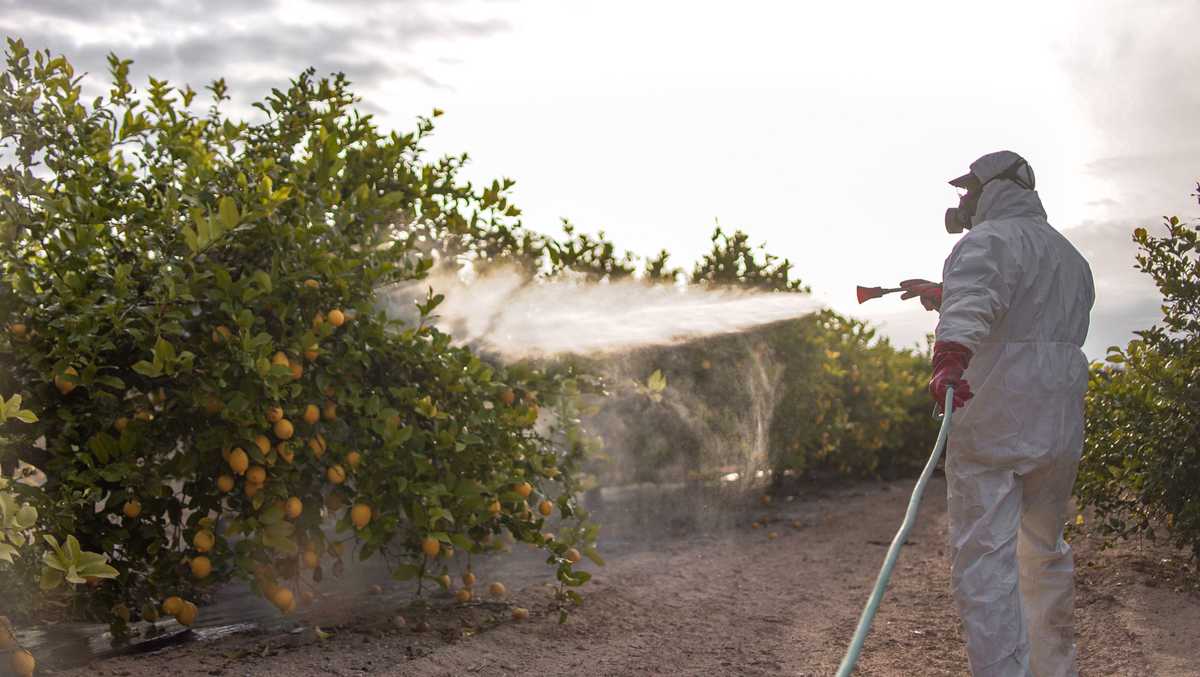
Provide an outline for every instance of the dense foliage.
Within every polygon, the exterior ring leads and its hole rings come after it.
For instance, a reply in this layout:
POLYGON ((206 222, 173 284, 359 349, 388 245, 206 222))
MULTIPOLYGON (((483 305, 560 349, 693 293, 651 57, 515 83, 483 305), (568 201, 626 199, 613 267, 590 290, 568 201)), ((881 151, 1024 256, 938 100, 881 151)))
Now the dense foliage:
MULTIPOLYGON (((546 549, 567 602, 588 574, 573 569, 581 554, 593 556, 594 529, 578 509, 570 460, 551 431, 535 431, 540 403, 555 399, 557 382, 545 373, 488 364, 427 324, 397 325, 375 308, 375 291, 383 285, 421 277, 444 254, 428 246, 432 237, 465 239, 514 213, 499 190, 478 190, 455 177, 462 159, 424 160, 419 143, 432 124, 424 119, 415 134, 384 134, 355 110, 344 78, 317 79, 306 73, 259 104, 265 121, 251 125, 224 116, 225 84, 213 82, 208 111, 195 113, 196 92, 153 80, 143 99, 128 81, 129 63, 111 57, 112 91, 87 104, 69 62, 9 41, 7 70, 0 78, 0 139, 10 160, 0 170, 0 320, 7 329, 0 340, 0 391, 19 394, 40 420, 6 430, 0 461, 8 475, 18 464, 44 472, 45 484, 28 480, 8 487, 38 511, 40 532, 75 543, 66 556, 102 553, 119 574, 112 582, 70 576, 68 584, 40 563, 54 548, 46 538, 29 539, 13 566, 0 565, 0 589, 25 591, 42 580, 42 611, 60 607, 104 619, 155 618, 161 599, 181 623, 195 619, 191 600, 215 582, 238 576, 287 613, 324 575, 341 570, 343 559, 384 553, 395 577, 439 579, 454 552, 477 553, 502 548, 501 533, 546 549), (547 540, 542 526, 550 515, 572 519, 547 540)), ((420 307, 423 316, 437 306, 433 297, 420 307)))
POLYGON ((1200 274, 1200 225, 1172 217, 1165 220, 1165 233, 1157 236, 1139 227, 1133 237, 1139 248, 1136 267, 1151 276, 1163 297, 1163 323, 1144 331, 1124 348, 1111 347, 1106 364, 1094 364, 1087 402, 1087 442, 1075 491, 1081 505, 1096 508, 1099 528, 1109 536, 1154 535, 1156 525, 1165 525, 1174 541, 1200 559, 1200 416, 1200 274))

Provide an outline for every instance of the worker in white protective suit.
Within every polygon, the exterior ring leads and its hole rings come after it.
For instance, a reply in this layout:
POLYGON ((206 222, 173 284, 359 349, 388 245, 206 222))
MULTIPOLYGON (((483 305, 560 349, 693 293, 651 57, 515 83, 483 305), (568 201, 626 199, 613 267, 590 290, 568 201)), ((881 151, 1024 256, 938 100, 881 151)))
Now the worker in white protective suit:
POLYGON ((1084 399, 1089 364, 1082 351, 1095 294, 1090 267, 1077 250, 1047 222, 1030 165, 1016 153, 1003 151, 983 156, 970 165, 971 172, 949 183, 965 191, 958 207, 947 210, 946 227, 951 233, 967 230, 946 260, 941 285, 922 280, 904 281, 905 298, 920 297, 926 308, 939 310, 930 393, 939 404, 953 385, 955 409, 946 462, 948 487, 953 589, 964 627, 971 670, 976 677, 1055 677, 1076 674, 1073 623, 1073 565, 1071 548, 1062 538, 1084 436, 1084 399))

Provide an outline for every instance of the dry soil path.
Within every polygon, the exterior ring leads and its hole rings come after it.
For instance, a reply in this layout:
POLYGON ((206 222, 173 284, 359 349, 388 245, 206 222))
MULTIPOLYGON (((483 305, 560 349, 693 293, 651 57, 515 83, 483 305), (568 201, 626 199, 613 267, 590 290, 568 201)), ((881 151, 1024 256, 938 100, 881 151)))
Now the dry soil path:
MULTIPOLYGON (((489 623, 506 614, 503 608, 486 608, 431 617, 432 631, 420 633, 392 626, 384 612, 363 611, 340 627, 336 637, 319 643, 306 631, 228 638, 219 644, 197 643, 151 655, 104 660, 70 674, 147 675, 431 675, 833 675, 913 486, 908 482, 864 484, 831 491, 821 498, 786 501, 748 513, 744 525, 715 534, 667 539, 658 548, 637 550, 612 559, 588 587, 585 604, 562 626, 549 610, 544 590, 532 584, 514 592, 514 601, 534 611, 530 621, 489 623), (750 520, 767 519, 764 528, 750 529, 750 520)), ((1163 550, 1131 545, 1105 554, 1081 538, 1077 611, 1082 675, 1200 675, 1200 594, 1179 590, 1178 567, 1163 550)), ((945 515, 944 482, 932 482, 917 525, 902 555, 859 666, 860 675, 965 675, 966 660, 951 597, 944 549, 945 515)), ((339 622, 326 617, 326 628, 339 622)))

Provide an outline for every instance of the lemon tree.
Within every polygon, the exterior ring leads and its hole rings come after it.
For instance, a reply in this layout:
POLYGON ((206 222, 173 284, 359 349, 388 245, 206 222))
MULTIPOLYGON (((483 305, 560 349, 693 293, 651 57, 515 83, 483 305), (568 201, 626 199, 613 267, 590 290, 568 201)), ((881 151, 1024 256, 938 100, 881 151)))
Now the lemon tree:
MULTIPOLYGON (((557 401, 565 375, 489 363, 425 321, 441 300, 433 295, 418 305, 419 322, 393 322, 375 305, 378 289, 418 279, 470 242, 479 251, 518 214, 499 184, 479 190, 457 178, 465 157, 427 159, 421 147, 433 118, 421 118, 412 133, 386 133, 354 108, 356 100, 342 75, 317 79, 310 70, 255 104, 257 118, 249 122, 225 115, 226 86, 217 79, 204 95, 151 78, 144 92, 129 81, 129 62, 110 56, 111 84, 105 96, 89 99, 69 62, 10 39, 0 83, 0 269, 1 391, 15 393, 39 418, 3 439, 0 462, 7 474, 20 462, 45 474, 43 486, 15 485, 16 495, 36 508, 49 533, 72 534, 64 541, 37 540, 34 547, 57 563, 40 610, 72 608, 119 624, 164 610, 185 625, 197 620, 195 603, 214 582, 240 577, 286 614, 309 587, 340 571, 346 559, 385 554, 396 579, 436 579, 447 571, 450 552, 473 554, 500 549, 500 533, 545 549, 558 581, 571 588, 587 581, 566 551, 596 536, 577 503, 573 457, 554 435, 538 432, 539 404, 557 401), (541 536, 546 516, 529 507, 548 500, 576 543, 549 542, 541 536), (90 573, 74 553, 94 552, 117 572, 110 581, 90 573)), ((30 588, 32 570, 0 570, 0 586, 30 588)))

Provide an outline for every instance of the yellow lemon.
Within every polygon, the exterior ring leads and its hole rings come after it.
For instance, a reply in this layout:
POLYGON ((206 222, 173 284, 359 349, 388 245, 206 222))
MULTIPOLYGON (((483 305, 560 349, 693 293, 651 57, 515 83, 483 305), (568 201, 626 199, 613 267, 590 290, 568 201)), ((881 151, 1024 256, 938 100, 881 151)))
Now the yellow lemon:
POLYGON ((346 474, 344 468, 340 465, 335 465, 328 468, 327 473, 327 477, 328 481, 335 485, 342 484, 346 478, 346 474))
POLYGON ((362 504, 355 504, 351 510, 351 520, 354 526, 358 529, 364 528, 370 521, 372 516, 372 512, 369 506, 362 504))
POLYGON ((175 616, 176 620, 182 625, 187 626, 191 626, 194 622, 198 614, 198 609, 195 604, 189 601, 184 601, 179 611, 175 616))
POLYGON ((248 483, 259 485, 264 485, 267 477, 266 469, 262 466, 256 465, 249 468, 246 473, 246 479, 248 483))
POLYGON ((215 535, 210 531, 205 529, 197 532, 193 538, 193 544, 196 550, 202 553, 208 552, 215 546, 215 535))
POLYGON ((193 576, 199 579, 205 578, 211 573, 212 567, 211 562, 207 556, 198 556, 191 559, 190 566, 193 576))
POLYGON ((27 650, 22 649, 11 654, 10 663, 10 667, 12 672, 20 677, 32 677, 36 668, 36 661, 31 653, 27 650))
POLYGON ((303 508, 303 503, 297 496, 292 496, 287 499, 285 506, 285 512, 288 518, 294 520, 298 518, 302 514, 303 508))
POLYGON ((67 376, 77 377, 78 373, 73 367, 69 367, 64 371, 64 375, 56 375, 54 378, 55 385, 62 395, 68 395, 77 387, 77 383, 64 377, 67 376))
POLYGON ((294 434, 294 428, 291 422, 284 418, 275 423, 273 427, 273 430, 276 437, 281 440, 286 440, 291 439, 294 434))
POLYGON ((240 475, 244 475, 249 467, 249 460, 248 456, 244 450, 239 447, 231 450, 228 460, 229 465, 235 474, 240 475))
POLYGON ((170 596, 163 601, 162 608, 163 612, 169 615, 173 616, 177 615, 184 605, 184 600, 177 596, 170 596))

